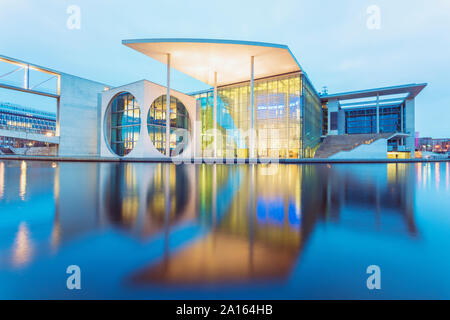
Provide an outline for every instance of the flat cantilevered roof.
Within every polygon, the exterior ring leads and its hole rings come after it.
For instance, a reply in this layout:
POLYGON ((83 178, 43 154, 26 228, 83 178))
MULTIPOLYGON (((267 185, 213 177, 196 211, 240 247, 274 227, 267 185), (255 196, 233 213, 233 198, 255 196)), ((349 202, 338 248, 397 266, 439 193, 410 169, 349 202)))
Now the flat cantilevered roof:
POLYGON ((210 39, 193 39, 165 38, 163 39, 148 39, 122 40, 123 44, 140 52, 162 63, 167 64, 167 55, 170 54, 171 67, 205 83, 214 86, 214 75, 217 71, 217 86, 251 80, 251 56, 254 56, 254 79, 303 70, 290 50, 286 45, 258 42, 210 39))
POLYGON ((411 84, 395 86, 356 91, 324 95, 320 97, 323 102, 334 99, 341 100, 346 100, 373 97, 377 95, 381 96, 386 95, 404 94, 405 93, 409 95, 405 98, 411 99, 414 98, 426 87, 427 83, 423 83, 419 84, 411 84))

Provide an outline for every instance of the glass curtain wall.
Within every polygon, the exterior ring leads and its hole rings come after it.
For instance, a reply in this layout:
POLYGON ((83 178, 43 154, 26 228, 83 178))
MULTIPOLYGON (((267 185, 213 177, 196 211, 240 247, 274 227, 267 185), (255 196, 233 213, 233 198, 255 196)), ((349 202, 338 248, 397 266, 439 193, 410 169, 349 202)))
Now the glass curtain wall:
MULTIPOLYGON (((254 93, 254 120, 256 132, 255 142, 258 158, 299 158, 303 157, 302 146, 302 114, 301 99, 302 77, 299 72, 290 74, 255 80, 254 93)), ((217 110, 218 146, 218 157, 230 157, 247 158, 249 154, 251 119, 250 96, 250 81, 218 88, 217 110)), ((197 111, 201 125, 200 133, 201 153, 203 157, 212 156, 213 136, 213 90, 194 94, 197 99, 197 111)), ((322 113, 320 101, 315 93, 308 85, 308 96, 303 107, 307 115, 309 139, 306 144, 311 150, 319 143, 322 127, 322 113)))
MULTIPOLYGON (((368 134, 377 132, 376 108, 370 107, 372 108, 366 108, 347 110, 345 112, 345 128, 347 134, 368 134)), ((380 123, 380 133, 403 132, 405 128, 401 128, 402 118, 404 119, 404 109, 400 106, 384 106, 379 109, 380 123)))
POLYGON ((322 119, 323 121, 322 105, 320 99, 307 78, 303 76, 302 89, 302 103, 303 127, 302 144, 303 158, 312 158, 319 145, 322 132, 322 119))

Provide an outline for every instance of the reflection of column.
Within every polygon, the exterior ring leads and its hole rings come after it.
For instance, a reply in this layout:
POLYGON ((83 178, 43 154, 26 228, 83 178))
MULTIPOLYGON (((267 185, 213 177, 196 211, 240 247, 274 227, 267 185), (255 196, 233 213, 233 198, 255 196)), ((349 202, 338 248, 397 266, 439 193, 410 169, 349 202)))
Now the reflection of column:
POLYGON ((377 229, 380 230, 381 226, 380 215, 380 189, 379 180, 380 179, 376 178, 375 185, 375 199, 376 203, 375 214, 375 221, 377 229))
POLYGON ((0 199, 2 199, 4 195, 4 185, 5 167, 4 162, 0 162, 0 199))
POLYGON ((164 224, 165 240, 164 255, 164 259, 167 263, 169 256, 169 230, 170 214, 171 210, 170 206, 171 206, 170 200, 171 202, 170 191, 170 165, 168 164, 162 164, 162 166, 164 166, 165 175, 164 176, 164 189, 165 207, 164 224))
POLYGON ((53 228, 51 238, 51 246, 53 250, 57 249, 60 243, 61 237, 60 213, 60 205, 59 201, 60 193, 60 167, 56 164, 54 175, 54 198, 55 210, 53 228))
POLYGON ((449 174, 450 170, 450 163, 448 162, 446 162, 446 188, 447 192, 449 190, 450 180, 450 172, 449 174))
POLYGON ((215 231, 217 223, 217 166, 214 162, 213 167, 213 172, 212 191, 212 214, 213 230, 215 231))
POLYGON ((27 163, 24 161, 22 161, 21 165, 20 182, 20 186, 19 195, 22 200, 26 199, 25 198, 26 193, 27 177, 27 163))
POLYGON ((255 165, 253 164, 251 165, 250 166, 250 187, 249 208, 248 212, 249 224, 249 263, 250 273, 253 269, 253 263, 254 263, 253 259, 254 251, 253 253, 254 237, 254 219, 256 214, 255 209, 255 165))
POLYGON ((439 190, 440 178, 440 173, 439 162, 436 162, 435 165, 435 179, 436 189, 439 190))
POLYGON ((254 116, 254 56, 251 56, 251 86, 250 99, 251 119, 251 125, 250 146, 250 158, 254 158, 255 156, 255 146, 254 121, 255 123, 254 116))

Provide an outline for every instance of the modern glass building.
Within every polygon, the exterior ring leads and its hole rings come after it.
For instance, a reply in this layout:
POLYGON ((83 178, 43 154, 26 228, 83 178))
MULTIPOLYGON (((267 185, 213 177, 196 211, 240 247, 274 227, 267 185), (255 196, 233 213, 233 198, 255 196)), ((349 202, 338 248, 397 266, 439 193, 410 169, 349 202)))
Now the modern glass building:
POLYGON ((206 39, 144 39, 140 40, 124 40, 123 44, 167 65, 168 86, 164 87, 151 83, 130 84, 103 93, 102 112, 106 120, 104 130, 106 145, 100 153, 104 156, 128 156, 132 149, 136 150, 130 156, 162 157, 179 155, 197 158, 236 158, 240 159, 269 158, 295 159, 312 157, 320 142, 323 127, 322 102, 306 74, 287 46, 283 45, 256 42, 206 39), (114 105, 116 99, 124 94, 140 95, 142 90, 142 98, 136 97, 140 110, 141 124, 147 127, 146 131, 133 122, 135 134, 129 149, 125 146, 130 139, 123 137, 130 129, 128 124, 122 123, 124 118, 115 118, 106 106, 114 105), (210 85, 210 89, 190 94, 194 102, 192 111, 190 100, 184 96, 177 96, 170 87, 170 74, 172 68, 210 85), (170 118, 167 119, 167 102, 170 97, 170 118), (135 137, 145 141, 138 145, 135 137), (169 126, 170 139, 165 138, 169 126), (182 137, 187 131, 189 139, 182 137))

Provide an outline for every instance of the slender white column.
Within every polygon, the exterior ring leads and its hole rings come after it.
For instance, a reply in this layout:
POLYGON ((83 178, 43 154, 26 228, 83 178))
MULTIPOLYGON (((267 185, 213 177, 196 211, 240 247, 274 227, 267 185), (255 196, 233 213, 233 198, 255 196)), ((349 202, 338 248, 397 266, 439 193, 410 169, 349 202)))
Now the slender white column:
POLYGON ((166 133, 165 138, 166 136, 165 142, 166 156, 170 157, 170 54, 167 54, 167 86, 166 107, 166 133))
POLYGON ((214 91, 213 96, 214 94, 213 100, 214 98, 213 107, 213 120, 214 140, 214 158, 218 157, 217 156, 217 72, 215 72, 214 75, 214 91))
POLYGON ((250 97, 251 117, 251 126, 250 147, 250 158, 254 158, 255 156, 255 145, 254 124, 254 56, 251 56, 251 90, 250 97))
POLYGON ((377 94, 376 105, 376 132, 379 133, 380 133, 380 124, 379 107, 379 94, 377 94))

